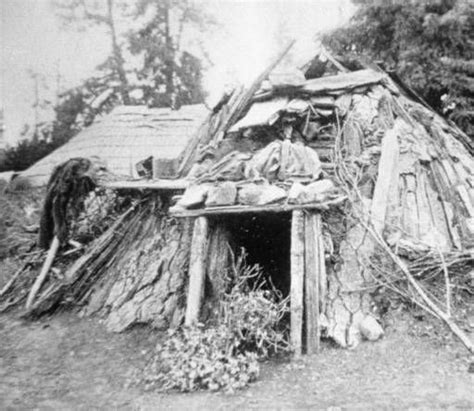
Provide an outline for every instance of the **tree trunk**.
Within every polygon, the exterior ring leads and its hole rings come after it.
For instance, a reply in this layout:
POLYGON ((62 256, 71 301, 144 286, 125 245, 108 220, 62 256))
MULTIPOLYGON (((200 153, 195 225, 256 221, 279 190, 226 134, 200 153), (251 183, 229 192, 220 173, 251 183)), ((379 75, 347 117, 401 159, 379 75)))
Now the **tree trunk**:
POLYGON ((176 103, 175 99, 174 78, 174 66, 175 52, 172 38, 170 32, 170 19, 169 15, 170 11, 170 1, 166 0, 165 7, 165 33, 166 55, 165 67, 166 95, 169 103, 172 108, 176 103))
POLYGON ((122 99, 123 105, 130 105, 130 98, 128 92, 128 81, 126 76, 126 72, 124 66, 124 59, 120 48, 118 44, 117 37, 113 12, 114 0, 107 0, 107 7, 108 19, 111 36, 113 56, 114 56, 115 68, 117 72, 121 85, 120 92, 122 99))

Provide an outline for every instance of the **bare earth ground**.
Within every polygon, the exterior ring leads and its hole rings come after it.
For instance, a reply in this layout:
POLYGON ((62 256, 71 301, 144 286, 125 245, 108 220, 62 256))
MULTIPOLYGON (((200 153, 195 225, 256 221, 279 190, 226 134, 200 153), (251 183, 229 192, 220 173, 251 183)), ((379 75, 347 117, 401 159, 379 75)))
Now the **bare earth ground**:
POLYGON ((134 371, 142 367, 158 337, 145 328, 118 335, 107 334, 96 320, 80 319, 73 314, 63 314, 36 322, 22 322, 10 316, 0 316, 0 409, 84 409, 177 409, 181 410, 232 409, 388 409, 474 409, 474 375, 467 372, 470 359, 463 348, 451 340, 443 343, 430 337, 421 338, 407 334, 407 327, 391 327, 383 340, 376 343, 364 343, 354 351, 342 350, 326 346, 320 355, 299 361, 263 364, 261 378, 247 390, 231 394, 218 393, 174 394, 148 393, 127 383, 134 371))

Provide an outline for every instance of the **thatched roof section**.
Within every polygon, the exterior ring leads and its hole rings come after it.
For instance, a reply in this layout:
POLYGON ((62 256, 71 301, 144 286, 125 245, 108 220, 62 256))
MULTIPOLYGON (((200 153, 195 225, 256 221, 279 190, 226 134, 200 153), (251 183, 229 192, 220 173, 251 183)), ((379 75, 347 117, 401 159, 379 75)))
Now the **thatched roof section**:
POLYGON ((109 114, 97 119, 91 126, 85 129, 67 143, 23 172, 22 176, 27 177, 33 185, 45 185, 55 166, 71 158, 97 156, 106 162, 108 169, 115 174, 136 177, 135 164, 140 161, 150 156, 160 159, 173 159, 178 158, 188 143, 189 139, 204 119, 208 110, 202 105, 182 106, 178 111, 165 108, 153 109, 142 106, 125 106, 117 107, 109 114))

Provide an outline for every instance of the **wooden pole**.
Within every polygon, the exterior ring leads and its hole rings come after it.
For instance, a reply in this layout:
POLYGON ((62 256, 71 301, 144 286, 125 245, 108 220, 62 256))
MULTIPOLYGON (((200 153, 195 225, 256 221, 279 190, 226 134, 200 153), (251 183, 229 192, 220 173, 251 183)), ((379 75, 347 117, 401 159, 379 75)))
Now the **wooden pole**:
POLYGON ((340 71, 345 73, 349 72, 349 70, 336 60, 328 50, 323 46, 322 47, 322 54, 340 71))
POLYGON ((304 271, 305 260, 304 249, 304 212, 300 210, 292 212, 291 241, 291 288, 290 292, 291 316, 291 328, 290 332, 291 342, 296 357, 302 355, 302 340, 303 318, 303 301, 304 271))
POLYGON ((433 313, 444 321, 449 326, 451 330, 461 341, 469 351, 472 354, 474 354, 474 344, 471 340, 451 318, 444 312, 431 300, 415 278, 412 275, 406 265, 391 249, 380 235, 361 218, 360 217, 359 221, 373 238, 387 254, 403 273, 410 284, 418 294, 429 309, 427 312, 433 313))
POLYGON ((305 249, 305 302, 306 342, 306 352, 309 356, 319 351, 320 345, 320 336, 319 317, 320 313, 319 306, 319 295, 320 265, 319 261, 320 257, 318 239, 318 233, 320 216, 317 214, 306 212, 304 225, 305 229, 305 241, 304 245, 305 249))
POLYGON ((254 95, 258 90, 263 82, 282 60, 288 53, 295 43, 297 41, 292 40, 283 50, 257 78, 243 94, 235 109, 230 115, 226 121, 223 126, 223 132, 217 133, 217 139, 223 138, 226 131, 237 121, 241 115, 248 107, 251 100, 254 95))
POLYGON ((20 268, 16 271, 7 283, 0 291, 0 299, 4 295, 9 291, 13 284, 20 275, 26 268, 29 264, 30 263, 26 263, 20 268))
POLYGON ((187 304, 185 316, 185 326, 191 326, 195 324, 199 321, 199 316, 202 298, 204 290, 204 285, 206 270, 206 265, 208 246, 209 223, 207 217, 198 217, 195 221, 191 247, 191 251, 189 269, 189 286, 187 298, 187 304))
MULTIPOLYGON (((325 259, 325 248, 323 236, 322 224, 321 215, 317 213, 316 223, 317 221, 316 230, 316 235, 318 250, 319 277, 319 313, 326 313, 327 285, 326 261, 325 259)), ((320 328, 319 331, 319 336, 320 338, 320 328)), ((319 315, 318 317, 318 323, 319 321, 319 315)), ((321 339, 319 338, 318 341, 321 339)))
POLYGON ((31 307, 35 298, 47 276, 58 250, 60 245, 58 237, 54 236, 53 240, 50 247, 45 261, 43 265, 40 273, 36 279, 29 293, 26 304, 26 308, 28 311, 31 307))

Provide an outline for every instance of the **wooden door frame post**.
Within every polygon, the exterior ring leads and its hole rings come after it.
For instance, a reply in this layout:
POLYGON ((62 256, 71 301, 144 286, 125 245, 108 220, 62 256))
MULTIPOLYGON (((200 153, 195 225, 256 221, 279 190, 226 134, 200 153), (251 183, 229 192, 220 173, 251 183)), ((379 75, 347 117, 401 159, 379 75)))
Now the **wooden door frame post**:
POLYGON ((306 351, 308 355, 317 353, 320 349, 320 315, 321 309, 324 309, 324 298, 325 288, 323 284, 326 280, 324 247, 322 233, 322 228, 321 217, 319 213, 307 212, 305 215, 305 311, 306 337, 306 351))
POLYGON ((185 326, 191 326, 199 322, 199 316, 204 290, 209 237, 209 223, 207 218, 202 216, 195 219, 191 247, 189 270, 189 285, 188 289, 186 310, 185 317, 185 326))
POLYGON ((302 345, 303 317, 303 300, 305 260, 304 249, 305 242, 304 223, 304 211, 300 210, 292 211, 291 234, 291 281, 290 296, 291 314, 290 337, 295 356, 300 356, 302 353, 303 343, 302 345))

